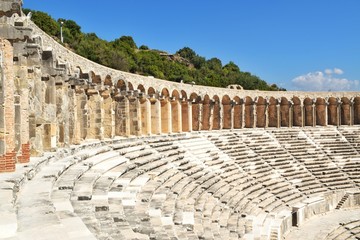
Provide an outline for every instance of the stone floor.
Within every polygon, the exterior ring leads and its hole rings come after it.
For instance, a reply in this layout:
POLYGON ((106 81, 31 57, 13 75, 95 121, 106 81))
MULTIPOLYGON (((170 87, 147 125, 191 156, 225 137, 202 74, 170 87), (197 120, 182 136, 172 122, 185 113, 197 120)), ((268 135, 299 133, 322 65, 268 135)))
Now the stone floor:
POLYGON ((330 239, 330 233, 338 227, 342 223, 350 222, 355 220, 359 220, 360 216, 360 208, 356 209, 352 209, 351 211, 343 210, 336 210, 319 216, 315 216, 307 221, 298 228, 292 228, 292 231, 288 233, 285 237, 286 240, 297 240, 299 239, 304 240, 315 240, 315 239, 319 240, 330 239))

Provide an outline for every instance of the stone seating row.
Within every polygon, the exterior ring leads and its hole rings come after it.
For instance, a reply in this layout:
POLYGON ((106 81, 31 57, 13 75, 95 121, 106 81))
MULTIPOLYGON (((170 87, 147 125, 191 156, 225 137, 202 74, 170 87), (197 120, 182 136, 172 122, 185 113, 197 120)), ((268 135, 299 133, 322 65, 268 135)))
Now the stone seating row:
POLYGON ((325 239, 328 240, 337 240, 356 239, 360 239, 360 220, 356 220, 354 221, 353 221, 342 223, 333 231, 327 235, 325 239))
MULTIPOLYGON (((176 239, 220 238, 231 239, 245 238, 258 234, 268 234, 270 225, 274 223, 276 214, 283 211, 289 211, 294 204, 312 195, 318 188, 325 192, 334 189, 326 186, 328 180, 334 188, 335 184, 331 179, 321 178, 320 169, 327 169, 326 173, 338 179, 346 175, 338 169, 339 165, 328 159, 318 166, 316 161, 306 164, 291 154, 290 147, 282 144, 287 139, 281 134, 267 131, 253 132, 246 130, 224 134, 213 132, 190 135, 159 137, 139 138, 90 144, 86 147, 75 148, 56 157, 49 157, 38 161, 36 170, 28 171, 23 180, 25 184, 9 182, 8 186, 11 190, 1 189, 7 196, 0 208, 11 230, 1 234, 24 240, 26 235, 40 231, 41 226, 45 228, 44 233, 67 239, 176 239), (15 198, 9 194, 15 192, 16 184, 22 185, 15 198), (262 147, 256 144, 258 138, 262 141, 262 147), (312 171, 308 168, 313 165, 312 171)), ((298 141, 309 141, 305 137, 298 141)))
MULTIPOLYGON (((341 169, 333 160, 328 154, 324 152, 321 146, 316 143, 313 138, 309 137, 304 131, 306 130, 291 130, 287 131, 281 130, 273 130, 272 133, 276 138, 285 148, 296 160, 304 165, 308 171, 320 181, 323 187, 323 191, 325 188, 336 189, 347 188, 354 187, 354 182, 350 181, 348 174, 341 169), (302 148, 292 147, 291 140, 296 142, 302 146, 302 148)), ((332 133, 332 135, 336 136, 336 133, 332 133)))

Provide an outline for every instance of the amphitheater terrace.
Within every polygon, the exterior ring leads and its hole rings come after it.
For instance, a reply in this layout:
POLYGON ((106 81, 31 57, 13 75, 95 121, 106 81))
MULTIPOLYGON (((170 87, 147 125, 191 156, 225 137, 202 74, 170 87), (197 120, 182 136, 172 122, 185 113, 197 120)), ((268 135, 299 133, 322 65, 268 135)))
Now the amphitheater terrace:
POLYGON ((39 239, 303 239, 360 239, 360 92, 278 92, 248 91, 235 86, 224 89, 178 83, 117 71, 97 64, 75 54, 58 43, 40 29, 22 12, 22 0, 1 0, 0 8, 0 239, 16 240, 39 239))

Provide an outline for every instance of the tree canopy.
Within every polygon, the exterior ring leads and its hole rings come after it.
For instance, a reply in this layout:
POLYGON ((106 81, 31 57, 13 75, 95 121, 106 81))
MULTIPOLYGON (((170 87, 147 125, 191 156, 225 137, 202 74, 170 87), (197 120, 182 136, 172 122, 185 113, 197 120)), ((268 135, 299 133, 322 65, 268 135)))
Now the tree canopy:
MULTIPOLYGON (((273 90, 286 90, 278 87, 276 84, 268 84, 257 76, 247 72, 243 72, 234 62, 230 62, 224 65, 221 60, 215 57, 208 59, 197 54, 194 50, 189 47, 185 47, 179 50, 174 54, 168 54, 164 51, 152 49, 145 45, 138 47, 131 36, 122 36, 112 41, 107 41, 100 38, 94 33, 83 33, 80 26, 74 20, 60 19, 56 20, 44 12, 36 11, 31 10, 33 22, 55 39, 60 42, 60 24, 63 24, 64 45, 78 54, 100 64, 116 69, 129 72, 173 81, 194 82, 199 85, 219 87, 225 87, 231 84, 237 84, 243 86, 244 89, 273 90)), ((28 13, 30 9, 23 9, 24 13, 28 13)))

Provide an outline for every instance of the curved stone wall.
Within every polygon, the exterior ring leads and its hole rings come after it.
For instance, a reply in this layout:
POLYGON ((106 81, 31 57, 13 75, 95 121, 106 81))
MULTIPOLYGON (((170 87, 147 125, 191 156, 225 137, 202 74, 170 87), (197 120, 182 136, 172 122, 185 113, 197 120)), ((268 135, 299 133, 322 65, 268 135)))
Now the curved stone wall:
MULTIPOLYGON (((360 94, 356 92, 328 92, 324 93, 247 91, 234 87, 224 89, 177 83, 118 71, 96 64, 73 53, 48 36, 22 14, 20 0, 3 0, 0 5, 0 172, 17 172, 0 174, 0 238, 26 239, 34 235, 44 239, 55 236, 62 239, 117 239, 286 239, 293 227, 302 227, 307 220, 315 215, 357 207, 360 203, 360 128, 360 106, 360 94)), ((345 229, 340 227, 328 231, 327 239, 335 239, 339 236, 359 237, 351 229, 359 229, 359 219, 344 219, 345 229)))
POLYGON ((75 54, 61 45, 41 30, 26 16, 14 10, 21 6, 21 1, 8 1, 2 3, 0 36, 5 39, 2 51, 2 82, 10 85, 3 87, 3 112, 12 112, 14 117, 5 117, 2 121, 4 135, 0 155, 11 160, 0 166, 0 171, 14 170, 14 162, 28 161, 30 153, 34 156, 40 155, 45 151, 52 151, 59 147, 78 144, 87 139, 101 139, 121 136, 178 133, 183 132, 249 128, 325 126, 330 125, 338 126, 360 124, 360 96, 358 92, 326 92, 319 93, 297 92, 271 92, 216 88, 171 82, 114 70, 95 63, 75 54), (6 133, 6 126, 14 126, 15 132, 6 133), (16 146, 6 140, 12 138, 16 146), (6 79, 12 79, 14 83, 8 83, 6 79))

